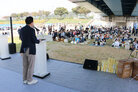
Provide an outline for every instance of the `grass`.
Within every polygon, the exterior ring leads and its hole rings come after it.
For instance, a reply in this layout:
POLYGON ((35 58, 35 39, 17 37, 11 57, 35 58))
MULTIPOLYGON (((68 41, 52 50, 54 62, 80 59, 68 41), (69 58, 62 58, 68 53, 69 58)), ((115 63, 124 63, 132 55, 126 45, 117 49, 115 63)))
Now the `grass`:
MULTIPOLYGON (((43 20, 37 20, 33 21, 37 24, 38 22, 38 24, 41 23, 41 24, 48 23, 67 23, 71 24, 82 23, 87 23, 91 20, 89 19, 45 19, 47 20, 41 19, 43 20)), ((25 24, 24 20, 21 20, 17 21, 13 20, 13 24, 25 24)), ((0 24, 9 24, 9 21, 1 20, 0 19, 0 24)))
POLYGON ((128 58, 129 54, 129 51, 124 49, 120 49, 114 48, 107 46, 103 47, 99 47, 84 45, 74 45, 65 43, 57 42, 49 42, 48 44, 47 42, 48 48, 48 52, 51 58, 62 60, 78 63, 83 64, 85 59, 94 59, 99 61, 106 60, 110 57, 111 58, 115 58, 117 60, 121 59, 128 58))
MULTIPOLYGON (((22 20, 17 21, 13 20, 13 24, 25 24, 25 22, 26 21, 22 20)), ((1 21, 0 19, 0 24, 9 24, 11 22, 6 20, 1 21)), ((45 20, 34 20, 35 23, 45 23, 45 20)))
POLYGON ((47 23, 87 23, 91 20, 89 19, 61 19, 63 20, 55 19, 50 19, 45 22, 47 23))
MULTIPOLYGON (((99 61, 106 60, 109 58, 115 58, 117 60, 121 59, 128 58, 129 54, 130 54, 129 50, 113 48, 110 46, 108 46, 111 44, 111 40, 108 42, 110 43, 106 42, 109 44, 109 45, 102 47, 98 47, 86 45, 79 45, 81 44, 74 45, 69 43, 57 42, 47 42, 47 51, 50 57, 51 58, 61 60, 72 62, 83 64, 85 59, 94 59, 99 61)), ((15 37, 15 41, 17 48, 18 53, 21 45, 21 42, 18 37, 15 37)), ((93 42, 90 39, 89 43, 93 42)), ((9 37, 9 41, 10 43, 10 39, 9 37)))

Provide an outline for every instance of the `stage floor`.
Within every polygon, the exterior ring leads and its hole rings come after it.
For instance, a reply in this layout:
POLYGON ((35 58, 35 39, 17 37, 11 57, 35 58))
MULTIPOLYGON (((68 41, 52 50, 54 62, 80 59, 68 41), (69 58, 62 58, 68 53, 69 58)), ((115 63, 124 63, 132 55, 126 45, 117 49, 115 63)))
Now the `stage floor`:
POLYGON ((83 69, 83 65, 66 62, 57 60, 52 60, 51 58, 48 62, 48 70, 51 74, 51 75, 44 79, 39 79, 39 83, 35 85, 27 86, 22 84, 22 60, 20 55, 19 54, 15 54, 10 56, 13 58, 6 60, 0 60, 0 74, 1 72, 0 81, 0 92, 11 92, 11 91, 7 89, 12 89, 16 90, 14 92, 57 92, 78 92, 76 91, 85 92, 138 92, 138 81, 134 80, 130 81, 130 79, 121 79, 119 78, 114 74, 107 73, 88 70, 83 69), (17 88, 16 84, 20 86, 17 88), (4 91, 5 88, 8 91, 4 91))
POLYGON ((39 83, 34 85, 27 85, 23 84, 22 80, 22 76, 19 74, 15 72, 8 70, 0 68, 0 75, 1 73, 0 80, 0 92, 79 92, 71 89, 56 85, 51 83, 45 82, 44 81, 39 79, 39 83))

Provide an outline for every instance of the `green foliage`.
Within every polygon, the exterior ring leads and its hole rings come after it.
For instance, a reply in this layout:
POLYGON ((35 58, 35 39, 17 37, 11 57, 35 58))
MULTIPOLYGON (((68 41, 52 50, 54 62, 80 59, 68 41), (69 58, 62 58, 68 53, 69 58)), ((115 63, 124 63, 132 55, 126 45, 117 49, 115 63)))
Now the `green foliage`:
MULTIPOLYGON (((69 18, 65 18, 61 20, 60 20, 56 18, 48 18, 46 19, 40 19, 42 20, 38 19, 35 19, 35 24, 46 23, 66 23, 73 24, 71 23, 76 24, 80 23, 84 24, 88 23, 91 19, 77 19, 69 18)), ((13 20, 13 24, 24 24, 24 20, 18 19, 20 20, 13 20)), ((0 20, 0 24, 8 24, 9 22, 9 18, 8 16, 7 20, 0 20)))
POLYGON ((76 23, 74 24, 80 23, 84 24, 89 22, 91 20, 89 19, 69 19, 65 18, 61 20, 57 19, 50 19, 45 22, 48 23, 71 23, 69 24, 76 23))
POLYGON ((87 8, 80 6, 76 6, 78 7, 72 8, 72 10, 76 15, 81 14, 85 14, 86 15, 91 12, 90 10, 86 9, 87 8))
POLYGON ((12 17, 17 17, 17 14, 16 13, 12 13, 11 16, 12 17))
POLYGON ((40 10, 37 12, 30 12, 32 13, 26 12, 16 13, 12 13, 11 15, 14 19, 18 20, 19 19, 23 19, 23 18, 28 16, 31 15, 32 16, 41 18, 42 17, 48 17, 46 16, 50 15, 51 12, 49 11, 40 10))
POLYGON ((32 12, 31 15, 35 17, 39 15, 38 14, 37 12, 32 12))
POLYGON ((40 16, 47 16, 52 12, 41 10, 40 9, 37 15, 40 16))
POLYGON ((68 14, 68 10, 66 8, 62 7, 59 7, 55 9, 54 12, 55 15, 60 15, 58 16, 62 17, 62 15, 68 14))
POLYGON ((45 11, 44 14, 45 16, 49 16, 51 12, 47 11, 45 11))
POLYGON ((90 19, 93 19, 93 16, 89 16, 90 19))

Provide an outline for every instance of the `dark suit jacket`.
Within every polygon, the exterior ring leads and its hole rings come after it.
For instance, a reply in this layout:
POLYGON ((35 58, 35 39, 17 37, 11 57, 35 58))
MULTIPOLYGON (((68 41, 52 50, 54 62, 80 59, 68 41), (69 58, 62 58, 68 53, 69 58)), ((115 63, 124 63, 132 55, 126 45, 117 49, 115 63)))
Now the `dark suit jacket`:
POLYGON ((39 45, 39 39, 38 41, 35 34, 35 30, 29 26, 27 25, 22 28, 21 29, 20 34, 20 38, 22 42, 21 46, 20 53, 25 53, 26 49, 29 48, 29 54, 35 55, 36 53, 36 48, 35 44, 38 43, 39 45))

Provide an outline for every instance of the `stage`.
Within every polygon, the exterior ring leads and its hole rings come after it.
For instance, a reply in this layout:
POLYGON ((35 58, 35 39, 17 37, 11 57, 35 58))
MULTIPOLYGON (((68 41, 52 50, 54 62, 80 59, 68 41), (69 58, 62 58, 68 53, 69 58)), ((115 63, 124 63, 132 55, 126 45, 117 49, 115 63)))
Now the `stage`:
POLYGON ((0 92, 79 92, 71 89, 56 85, 51 83, 45 82, 44 81, 39 79, 39 83, 34 85, 26 85, 22 83, 22 76, 19 74, 15 72, 8 70, 0 68, 0 75, 1 73, 0 80, 0 92))
POLYGON ((22 60, 20 54, 13 54, 15 55, 11 55, 11 59, 4 60, 0 60, 0 92, 138 92, 138 81, 134 80, 130 81, 130 79, 121 79, 119 78, 114 74, 107 73, 88 70, 83 69, 83 65, 79 64, 76 64, 62 61, 50 59, 48 62, 48 71, 52 74, 44 79, 38 79, 39 81, 39 83, 35 85, 24 85, 22 82, 22 60))

